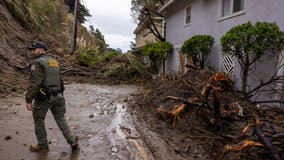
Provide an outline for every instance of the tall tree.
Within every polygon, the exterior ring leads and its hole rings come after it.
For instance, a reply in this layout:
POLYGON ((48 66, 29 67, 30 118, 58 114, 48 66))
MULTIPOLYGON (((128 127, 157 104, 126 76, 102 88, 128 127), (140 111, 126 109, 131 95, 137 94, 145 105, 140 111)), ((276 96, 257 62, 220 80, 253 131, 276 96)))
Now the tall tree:
POLYGON ((98 29, 95 30, 93 26, 91 26, 93 25, 89 26, 89 29, 93 36, 94 35, 96 38, 96 44, 98 47, 99 52, 101 53, 105 53, 107 49, 107 45, 105 41, 104 37, 100 30, 98 29))
POLYGON ((140 25, 145 25, 146 28, 149 29, 152 34, 159 40, 163 42, 164 40, 165 42, 165 38, 159 30, 159 27, 163 27, 162 24, 158 23, 157 22, 157 18, 165 18, 164 16, 159 13, 158 12, 158 11, 162 5, 163 5, 166 0, 132 0, 131 3, 132 6, 131 7, 132 16, 134 20, 136 23, 140 23, 140 25))
POLYGON ((135 42, 131 41, 130 40, 130 45, 129 46, 131 50, 135 50, 136 49, 136 45, 135 42))
MULTIPOLYGON (((85 22, 86 21, 87 21, 86 17, 91 17, 91 14, 90 14, 88 9, 79 1, 80 6, 78 7, 80 8, 78 18, 79 19, 79 23, 81 23, 81 24, 85 22)), ((64 0, 64 3, 69 6, 69 12, 70 12, 74 14, 75 4, 75 0, 64 0)))

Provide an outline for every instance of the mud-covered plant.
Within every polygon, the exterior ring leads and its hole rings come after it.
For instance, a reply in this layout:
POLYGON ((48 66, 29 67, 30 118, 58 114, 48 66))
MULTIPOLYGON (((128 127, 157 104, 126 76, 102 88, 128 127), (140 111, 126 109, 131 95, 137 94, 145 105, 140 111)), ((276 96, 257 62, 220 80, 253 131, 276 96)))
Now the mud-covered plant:
POLYGON ((156 72, 157 70, 157 62, 158 60, 162 60, 163 62, 163 73, 165 73, 165 61, 167 57, 168 53, 170 53, 173 49, 173 45, 171 43, 167 42, 160 42, 156 43, 150 43, 146 44, 144 52, 145 52, 145 55, 149 57, 149 58, 153 63, 153 67, 156 72))
POLYGON ((78 50, 79 58, 80 56, 79 61, 80 65, 86 66, 89 67, 94 67, 95 65, 98 61, 98 55, 96 49, 95 49, 91 47, 87 47, 83 48, 79 48, 78 50))
POLYGON ((105 54, 101 55, 102 59, 102 61, 108 61, 120 55, 119 54, 119 53, 115 51, 111 51, 105 54))
POLYGON ((128 54, 126 55, 129 62, 132 68, 134 68, 136 72, 140 75, 142 75, 145 70, 145 66, 143 62, 142 60, 141 62, 141 58, 140 60, 136 55, 128 54))
MULTIPOLYGON (((221 38, 221 43, 222 49, 224 53, 236 56, 241 67, 242 87, 241 91, 244 96, 252 96, 253 92, 259 89, 266 84, 271 82, 262 82, 261 85, 247 92, 248 86, 248 79, 249 73, 255 64, 255 62, 259 60, 264 54, 271 53, 279 53, 283 49, 284 43, 284 33, 281 31, 276 23, 258 22, 254 24, 247 22, 249 23, 242 24, 232 28, 221 38)), ((271 80, 275 79, 273 77, 271 80)))
POLYGON ((194 64, 199 66, 203 70, 207 57, 211 51, 212 47, 214 43, 214 37, 213 37, 209 35, 196 35, 194 36, 193 36, 184 42, 184 43, 181 48, 182 53, 186 54, 189 57, 191 57, 194 64))
POLYGON ((119 63, 108 67, 105 72, 104 75, 104 77, 110 77, 114 78, 118 80, 125 80, 129 79, 129 67, 124 63, 119 63))

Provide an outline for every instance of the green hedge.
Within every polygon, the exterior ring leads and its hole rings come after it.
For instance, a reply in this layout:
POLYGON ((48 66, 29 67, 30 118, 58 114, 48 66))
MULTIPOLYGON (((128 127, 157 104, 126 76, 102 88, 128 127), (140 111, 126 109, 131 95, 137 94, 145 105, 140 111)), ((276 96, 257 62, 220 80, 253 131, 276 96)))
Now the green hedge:
POLYGON ((200 66, 201 69, 203 69, 206 61, 207 57, 211 51, 211 49, 214 43, 214 37, 213 37, 209 35, 196 35, 194 36, 193 36, 184 42, 184 43, 181 48, 182 53, 186 54, 187 56, 192 58, 194 64, 200 66))

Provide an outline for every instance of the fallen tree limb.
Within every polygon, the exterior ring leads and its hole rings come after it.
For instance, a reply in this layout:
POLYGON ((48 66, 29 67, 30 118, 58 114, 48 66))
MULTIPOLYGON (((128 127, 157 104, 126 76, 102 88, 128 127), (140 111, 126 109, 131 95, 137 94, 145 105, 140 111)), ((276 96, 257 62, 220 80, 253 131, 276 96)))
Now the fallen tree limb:
POLYGON ((279 103, 284 104, 284 101, 282 100, 268 100, 266 101, 257 101, 251 102, 254 104, 267 103, 279 103))
POLYGON ((75 65, 73 65, 73 66, 81 69, 86 71, 90 72, 93 71, 89 68, 81 66, 75 65))
POLYGON ((195 136, 189 135, 186 137, 193 138, 199 138, 212 139, 224 140, 225 139, 221 137, 209 136, 195 136))
POLYGON ((240 138, 232 135, 222 133, 218 133, 219 135, 225 138, 227 138, 231 140, 237 140, 235 139, 240 138))
MULTIPOLYGON (((71 71, 75 71, 76 70, 72 67, 73 68, 69 68, 61 72, 63 74, 64 74, 71 71)), ((78 71, 78 70, 77 69, 77 71, 78 71)))
MULTIPOLYGON (((79 76, 91 76, 94 75, 92 73, 87 73, 87 72, 73 72, 73 73, 70 73, 70 72, 72 72, 72 71, 68 71, 68 72, 64 73, 64 75, 79 75, 79 76), (68 73, 69 72, 69 73, 68 73)), ((62 74, 63 74, 63 73, 62 74)))
POLYGON ((203 104, 201 103, 191 102, 188 100, 184 98, 172 96, 168 96, 164 99, 171 99, 181 101, 185 104, 189 106, 200 106, 203 104))
POLYGON ((255 127, 255 132, 257 136, 265 147, 267 149, 268 149, 272 156, 274 160, 281 160, 281 158, 277 150, 274 146, 271 141, 272 141, 272 138, 270 137, 265 137, 264 135, 258 126, 257 124, 255 127))
POLYGON ((256 147, 263 147, 264 145, 258 142, 253 141, 249 140, 243 140, 245 141, 241 141, 240 143, 232 145, 226 145, 222 151, 221 149, 221 151, 215 159, 216 160, 222 160, 225 154, 230 151, 239 151, 239 152, 246 148, 255 146, 256 147))
POLYGON ((272 140, 274 140, 280 138, 284 138, 284 133, 280 133, 272 135, 272 140))
POLYGON ((88 76, 92 76, 93 74, 93 73, 89 71, 90 72, 83 71, 79 69, 76 69, 73 67, 66 69, 63 71, 62 72, 63 75, 67 74, 69 75, 73 75, 88 76))
POLYGON ((183 112, 185 111, 185 109, 186 105, 184 104, 183 104, 179 106, 175 106, 172 110, 169 111, 159 108, 155 111, 160 114, 165 119, 170 119, 168 118, 173 117, 174 119, 173 126, 175 126, 177 120, 181 120, 180 119, 179 115, 183 112))
POLYGON ((16 68, 22 70, 26 70, 28 66, 24 67, 19 65, 12 65, 16 68))

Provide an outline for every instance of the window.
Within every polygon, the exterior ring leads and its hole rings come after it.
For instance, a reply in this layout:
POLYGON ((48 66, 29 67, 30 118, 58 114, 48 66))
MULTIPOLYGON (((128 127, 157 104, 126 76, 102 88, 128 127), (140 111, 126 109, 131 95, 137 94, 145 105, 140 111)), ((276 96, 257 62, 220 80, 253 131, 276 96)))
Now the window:
POLYGON ((185 8, 185 25, 189 25, 191 21, 191 6, 189 6, 185 8))
POLYGON ((142 36, 145 37, 147 36, 147 29, 144 29, 142 32, 142 36))
POLYGON ((244 9, 244 0, 232 0, 234 1, 233 4, 233 13, 240 11, 244 9))
POLYGON ((238 12, 244 10, 244 0, 222 0, 222 17, 225 16, 238 12))

